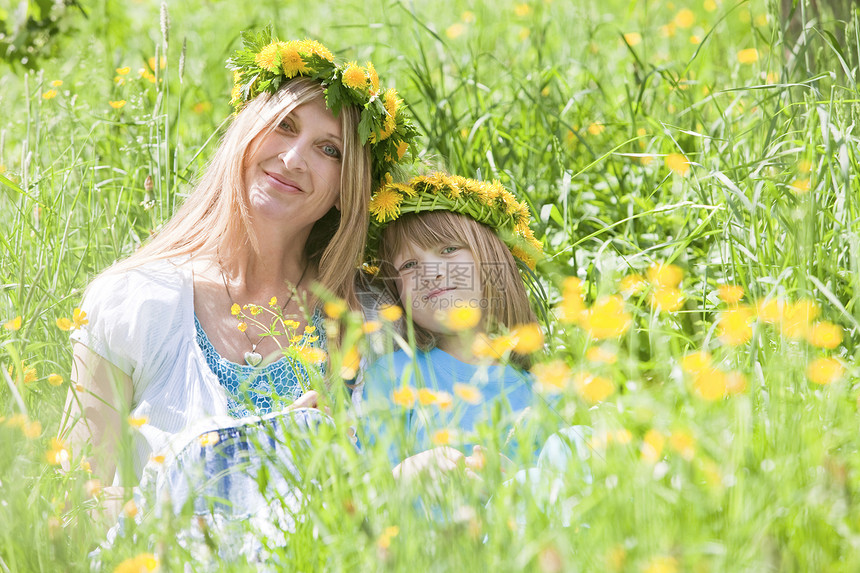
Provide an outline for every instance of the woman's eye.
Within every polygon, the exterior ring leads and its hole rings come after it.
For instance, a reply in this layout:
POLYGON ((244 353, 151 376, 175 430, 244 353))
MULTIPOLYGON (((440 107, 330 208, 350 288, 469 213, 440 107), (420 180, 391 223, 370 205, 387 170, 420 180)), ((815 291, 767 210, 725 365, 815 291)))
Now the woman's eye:
POLYGON ((324 154, 328 156, 333 158, 340 159, 341 157, 341 153, 339 149, 334 146, 329 144, 325 144, 322 148, 324 154))
POLYGON ((294 129, 293 126, 291 122, 285 120, 280 123, 279 127, 285 131, 291 132, 295 130, 294 129))

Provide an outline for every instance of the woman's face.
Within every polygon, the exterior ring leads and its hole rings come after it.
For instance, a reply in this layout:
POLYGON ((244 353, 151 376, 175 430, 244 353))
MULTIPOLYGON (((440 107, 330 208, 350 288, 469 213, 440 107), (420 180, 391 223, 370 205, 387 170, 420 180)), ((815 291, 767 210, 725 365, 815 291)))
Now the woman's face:
POLYGON ((250 214, 255 220, 264 219, 282 224, 287 222, 297 230, 308 229, 334 206, 340 209, 341 170, 343 153, 342 122, 326 108, 322 96, 295 107, 273 131, 261 134, 252 145, 252 151, 246 161, 244 178, 250 214))

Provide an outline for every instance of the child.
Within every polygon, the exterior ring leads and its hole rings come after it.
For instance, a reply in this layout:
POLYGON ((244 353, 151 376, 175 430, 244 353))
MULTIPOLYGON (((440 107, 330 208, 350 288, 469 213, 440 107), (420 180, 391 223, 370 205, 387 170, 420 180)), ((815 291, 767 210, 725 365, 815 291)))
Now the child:
MULTIPOLYGON (((379 275, 404 306, 418 350, 414 355, 404 348, 381 358, 364 373, 369 425, 391 412, 404 414, 406 434, 389 452, 394 462, 403 461, 395 470, 395 475, 411 474, 428 467, 448 469, 464 462, 469 466, 481 466, 481 450, 468 457, 446 445, 453 442, 463 445, 477 428, 499 416, 512 425, 517 415, 532 404, 533 396, 530 374, 520 369, 529 367, 528 356, 511 353, 510 364, 504 364, 499 353, 507 351, 487 338, 536 321, 514 256, 532 267, 541 250, 529 227, 529 210, 500 185, 436 173, 414 178, 405 184, 387 183, 371 198, 370 248, 379 264, 379 275)), ((378 426, 376 436, 391 434, 378 426)), ((512 444, 503 445, 502 453, 510 453, 512 444)))

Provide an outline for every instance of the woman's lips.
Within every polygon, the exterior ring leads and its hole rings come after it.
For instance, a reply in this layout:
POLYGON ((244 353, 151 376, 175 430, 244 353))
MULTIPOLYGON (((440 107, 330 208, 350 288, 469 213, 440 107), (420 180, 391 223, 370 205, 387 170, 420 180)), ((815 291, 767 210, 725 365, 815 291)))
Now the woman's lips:
POLYGON ((286 192, 293 193, 304 193, 303 189, 296 183, 276 173, 265 172, 266 175, 271 185, 286 192))

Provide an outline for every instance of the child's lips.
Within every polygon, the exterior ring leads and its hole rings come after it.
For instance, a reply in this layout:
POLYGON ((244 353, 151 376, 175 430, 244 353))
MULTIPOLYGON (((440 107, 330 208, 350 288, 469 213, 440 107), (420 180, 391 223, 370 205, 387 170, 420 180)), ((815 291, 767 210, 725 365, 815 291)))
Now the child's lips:
POLYGON ((441 288, 435 289, 429 292, 426 296, 427 299, 431 299, 439 296, 447 292, 453 291, 457 287, 447 287, 445 288, 441 288))

